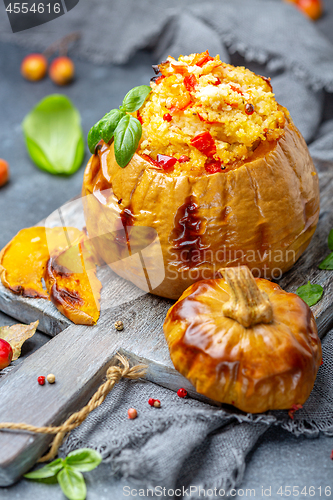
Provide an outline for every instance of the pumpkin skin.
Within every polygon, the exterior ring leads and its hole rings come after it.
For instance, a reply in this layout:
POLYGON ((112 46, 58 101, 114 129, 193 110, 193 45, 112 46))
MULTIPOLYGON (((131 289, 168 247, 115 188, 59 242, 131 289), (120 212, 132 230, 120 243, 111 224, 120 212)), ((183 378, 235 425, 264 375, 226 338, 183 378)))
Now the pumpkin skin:
POLYGON ((193 283, 199 280, 214 278, 221 267, 247 265, 255 274, 266 278, 279 277, 294 264, 307 247, 314 233, 319 217, 319 190, 318 177, 304 139, 288 118, 285 128, 285 134, 277 141, 265 141, 258 146, 250 160, 235 165, 231 170, 198 176, 183 175, 176 177, 169 176, 136 154, 124 169, 119 167, 115 160, 113 147, 101 142, 86 168, 83 187, 84 202, 86 226, 90 237, 94 239, 99 254, 114 271, 146 291, 164 297, 176 299, 193 283), (148 228, 137 237, 139 248, 145 248, 144 263, 150 280, 148 284, 139 259, 125 260, 130 254, 127 241, 119 241, 119 231, 124 226, 148 228))
POLYGON ((222 314, 222 308, 230 300, 230 288, 224 279, 206 280, 198 282, 189 287, 175 304, 169 310, 164 323, 164 331, 174 366, 179 372, 190 380, 198 392, 214 400, 233 405, 245 412, 260 413, 268 410, 291 409, 294 404, 303 404, 311 392, 322 357, 321 345, 318 337, 316 324, 311 310, 301 298, 294 294, 285 292, 278 285, 263 279, 256 278, 256 283, 260 291, 266 293, 272 308, 272 320, 269 324, 259 323, 247 328, 235 320, 222 314))

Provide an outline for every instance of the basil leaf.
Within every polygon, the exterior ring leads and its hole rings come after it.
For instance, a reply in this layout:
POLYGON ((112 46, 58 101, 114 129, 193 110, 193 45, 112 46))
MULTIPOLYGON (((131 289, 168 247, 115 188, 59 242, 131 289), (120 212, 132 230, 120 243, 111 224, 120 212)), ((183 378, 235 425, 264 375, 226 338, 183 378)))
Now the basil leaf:
POLYGON ((333 252, 327 257, 319 264, 318 268, 322 270, 333 270, 333 252))
POLYGON ((115 130, 120 121, 125 115, 125 113, 115 108, 105 115, 98 123, 99 132, 102 139, 107 143, 112 139, 115 130))
POLYGON ((323 294, 323 289, 320 285, 316 284, 311 284, 309 280, 308 283, 298 288, 296 292, 298 296, 299 296, 310 306, 312 306, 316 304, 321 298, 323 294))
POLYGON ((96 468, 100 464, 102 460, 102 456, 96 451, 92 449, 87 448, 85 449, 79 449, 69 453, 65 460, 66 464, 72 468, 79 471, 83 472, 90 471, 96 468))
POLYGON ((123 100, 123 105, 122 103, 121 109, 128 112, 133 112, 139 109, 143 104, 151 90, 150 86, 143 85, 134 88, 129 91, 126 95, 123 100))
POLYGON ((62 490, 66 497, 70 500, 85 500, 87 492, 85 482, 83 476, 81 472, 77 471, 66 465, 63 470, 60 471, 57 477, 60 486, 62 490))
POLYGON ((328 239, 328 246, 331 251, 333 251, 333 229, 332 229, 329 234, 328 239))
POLYGON ((48 478, 56 476, 61 469, 63 469, 64 465, 64 460, 60 458, 58 458, 58 459, 35 471, 25 474, 24 477, 30 479, 41 479, 48 478))
POLYGON ((142 128, 140 123, 137 119, 130 115, 125 115, 120 121, 115 131, 114 136, 114 147, 115 157, 117 162, 120 167, 124 168, 132 158, 138 146, 141 136, 142 132, 142 128))
POLYGON ((94 154, 95 150, 95 149, 97 145, 101 139, 99 129, 99 121, 97 124, 92 127, 89 131, 87 138, 87 141, 89 149, 92 154, 94 154))
POLYGON ((84 142, 80 116, 78 111, 66 96, 58 94, 53 94, 41 100, 23 120, 22 126, 28 152, 33 162, 40 168, 54 174, 72 174, 81 166, 84 156, 84 142))
POLYGON ((125 113, 117 109, 113 109, 108 113, 96 124, 89 131, 87 139, 89 150, 93 154, 98 143, 102 139, 106 144, 112 139, 115 130, 121 118, 125 116, 125 113))

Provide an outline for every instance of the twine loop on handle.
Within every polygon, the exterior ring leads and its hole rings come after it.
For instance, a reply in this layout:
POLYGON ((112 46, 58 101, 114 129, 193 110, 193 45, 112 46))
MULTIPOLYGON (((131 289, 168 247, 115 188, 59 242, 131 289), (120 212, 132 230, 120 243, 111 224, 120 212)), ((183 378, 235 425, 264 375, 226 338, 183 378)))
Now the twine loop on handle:
POLYGON ((37 461, 40 462, 46 462, 54 459, 63 440, 66 434, 82 424, 89 414, 103 403, 108 394, 113 388, 122 378, 135 379, 142 378, 146 373, 147 365, 138 365, 130 367, 128 360, 117 352, 116 358, 122 363, 123 367, 117 366, 110 366, 107 371, 106 376, 107 380, 99 387, 86 406, 79 411, 73 414, 60 426, 39 427, 23 423, 0 423, 0 429, 20 430, 35 433, 56 434, 48 453, 37 461))

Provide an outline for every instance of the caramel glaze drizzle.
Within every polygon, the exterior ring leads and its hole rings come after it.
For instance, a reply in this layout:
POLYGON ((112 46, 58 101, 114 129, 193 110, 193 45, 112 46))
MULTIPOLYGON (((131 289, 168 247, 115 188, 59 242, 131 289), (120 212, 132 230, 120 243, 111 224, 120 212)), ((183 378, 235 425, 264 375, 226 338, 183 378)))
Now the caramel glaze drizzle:
POLYGON ((175 218, 175 226, 172 232, 169 240, 173 248, 177 252, 180 261, 181 261, 190 267, 194 267, 200 264, 202 259, 200 254, 208 247, 202 244, 201 236, 205 234, 206 226, 205 220, 203 218, 199 213, 199 206, 195 201, 193 196, 186 198, 186 202, 178 208, 175 218))

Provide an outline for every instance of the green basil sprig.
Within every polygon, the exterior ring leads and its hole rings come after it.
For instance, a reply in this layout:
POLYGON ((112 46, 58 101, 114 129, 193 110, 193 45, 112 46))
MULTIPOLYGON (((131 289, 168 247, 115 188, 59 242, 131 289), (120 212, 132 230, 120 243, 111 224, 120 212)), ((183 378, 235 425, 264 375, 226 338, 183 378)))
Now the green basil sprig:
POLYGON ((96 468, 101 463, 102 457, 97 451, 87 448, 83 448, 72 452, 64 459, 59 458, 42 468, 27 474, 23 477, 34 480, 41 480, 51 478, 56 478, 65 496, 70 500, 85 500, 87 494, 85 481, 82 472, 90 471, 96 468))
POLYGON ((297 289, 296 294, 302 298, 309 306, 312 306, 316 304, 321 298, 323 294, 323 289, 320 285, 316 284, 311 284, 309 280, 307 284, 302 286, 297 289))
POLYGON ((324 270, 333 270, 333 229, 332 229, 329 234, 328 239, 328 246, 332 253, 331 253, 318 265, 319 269, 324 270))
POLYGON ((116 161, 122 168, 126 166, 133 156, 140 140, 142 133, 142 128, 140 122, 136 118, 126 113, 131 113, 137 110, 142 106, 151 90, 149 86, 143 85, 134 88, 127 93, 123 100, 123 102, 119 109, 113 109, 108 113, 90 129, 87 140, 90 151, 93 154, 98 143, 102 138, 107 144, 114 136, 114 144, 116 161))

